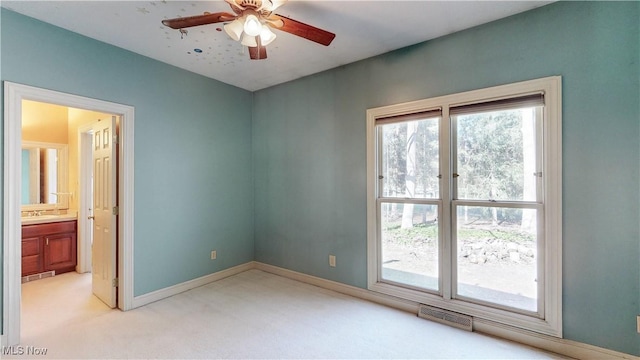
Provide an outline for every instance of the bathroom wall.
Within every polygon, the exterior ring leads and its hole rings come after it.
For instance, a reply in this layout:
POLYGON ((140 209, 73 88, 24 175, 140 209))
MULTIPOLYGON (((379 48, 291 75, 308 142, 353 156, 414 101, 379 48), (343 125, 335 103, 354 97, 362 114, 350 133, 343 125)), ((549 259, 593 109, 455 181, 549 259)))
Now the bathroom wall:
POLYGON ((68 145, 68 192, 72 194, 69 198, 69 210, 78 211, 79 188, 78 169, 79 164, 78 139, 78 128, 111 115, 91 111, 44 103, 34 101, 24 100, 22 106, 23 115, 22 122, 22 141, 32 141, 64 144, 68 145))
POLYGON ((22 107, 23 114, 22 125, 22 141, 28 141, 47 142, 51 143, 68 144, 68 116, 66 107, 50 104, 31 101, 27 100, 23 100, 22 107))

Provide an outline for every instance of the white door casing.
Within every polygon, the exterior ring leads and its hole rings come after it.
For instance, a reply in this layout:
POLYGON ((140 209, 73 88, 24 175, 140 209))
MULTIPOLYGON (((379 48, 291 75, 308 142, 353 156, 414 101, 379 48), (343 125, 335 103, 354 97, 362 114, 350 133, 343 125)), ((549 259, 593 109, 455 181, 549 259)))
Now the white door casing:
POLYGON ((119 242, 118 247, 118 293, 118 307, 122 310, 131 310, 134 306, 133 261, 134 237, 134 108, 130 106, 4 81, 4 132, 3 213, 3 252, 2 332, 1 341, 3 347, 20 344, 21 263, 21 224, 20 220, 21 190, 21 130, 22 100, 31 100, 105 113, 121 115, 121 130, 118 148, 120 158, 119 175, 120 190, 118 194, 120 214, 118 221, 119 242))
POLYGON ((80 273, 86 273, 91 272, 92 266, 92 251, 93 223, 92 217, 93 211, 93 128, 91 124, 87 124, 78 129, 78 140, 79 168, 78 166, 79 182, 78 235, 78 264, 75 270, 80 273))
POLYGON ((92 154, 93 162, 94 197, 93 202, 93 238, 92 261, 92 289, 94 294, 109 307, 114 308, 116 304, 116 289, 114 280, 116 276, 117 207, 116 176, 117 155, 116 150, 117 139, 116 128, 116 116, 110 118, 102 119, 93 124, 93 150, 92 154))

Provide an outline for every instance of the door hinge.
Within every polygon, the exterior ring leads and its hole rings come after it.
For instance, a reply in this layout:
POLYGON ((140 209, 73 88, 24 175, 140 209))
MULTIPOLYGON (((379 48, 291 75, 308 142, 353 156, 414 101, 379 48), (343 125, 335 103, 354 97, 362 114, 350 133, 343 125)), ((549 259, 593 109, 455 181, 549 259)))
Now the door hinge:
POLYGON ((118 145, 119 143, 119 136, 117 135, 113 135, 113 143, 114 145, 118 145))
POLYGON ((119 208, 118 206, 114 206, 112 210, 112 215, 119 215, 119 208))
POLYGON ((118 279, 117 277, 113 279, 112 282, 112 287, 118 287, 118 279))

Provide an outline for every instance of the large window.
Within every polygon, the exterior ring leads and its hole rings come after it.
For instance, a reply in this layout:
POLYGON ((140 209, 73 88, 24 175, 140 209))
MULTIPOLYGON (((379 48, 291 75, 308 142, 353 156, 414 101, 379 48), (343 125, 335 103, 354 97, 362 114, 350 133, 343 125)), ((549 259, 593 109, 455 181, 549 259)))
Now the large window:
POLYGON ((369 286, 372 290, 510 325, 561 337, 561 140, 560 77, 553 77, 368 110, 367 114, 369 286))

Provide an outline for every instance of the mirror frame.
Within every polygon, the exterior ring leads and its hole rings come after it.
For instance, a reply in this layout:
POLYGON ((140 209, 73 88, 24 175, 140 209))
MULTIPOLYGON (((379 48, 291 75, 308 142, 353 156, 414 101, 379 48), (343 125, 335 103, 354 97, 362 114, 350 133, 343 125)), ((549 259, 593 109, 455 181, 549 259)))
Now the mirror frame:
MULTIPOLYGON (((68 175, 69 171, 68 160, 68 144, 27 141, 22 141, 21 149, 46 148, 50 148, 58 150, 57 174, 58 186, 57 193, 66 193, 68 196, 58 196, 58 202, 55 204, 33 204, 21 205, 21 211, 62 210, 68 210, 69 206, 69 202, 71 195, 68 191, 68 175)), ((29 169, 23 169, 20 171, 29 171, 29 169)))

